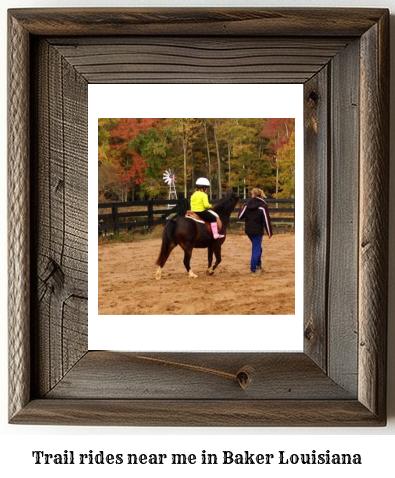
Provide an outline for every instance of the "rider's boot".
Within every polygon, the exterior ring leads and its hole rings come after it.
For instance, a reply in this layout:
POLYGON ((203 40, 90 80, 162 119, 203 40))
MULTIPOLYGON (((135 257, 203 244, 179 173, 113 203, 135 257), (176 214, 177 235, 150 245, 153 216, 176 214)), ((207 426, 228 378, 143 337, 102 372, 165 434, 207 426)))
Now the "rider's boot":
POLYGON ((224 238, 225 236, 218 233, 218 226, 216 222, 215 223, 211 223, 211 227, 214 239, 224 238))

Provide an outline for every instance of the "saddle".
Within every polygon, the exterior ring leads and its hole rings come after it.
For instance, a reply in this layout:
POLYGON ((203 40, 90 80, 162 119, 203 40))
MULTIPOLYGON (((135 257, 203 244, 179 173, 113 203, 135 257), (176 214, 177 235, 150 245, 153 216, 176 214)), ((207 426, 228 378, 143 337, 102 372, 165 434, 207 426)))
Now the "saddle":
MULTIPOLYGON (((205 221, 198 215, 194 212, 192 211, 187 211, 185 217, 189 218, 195 221, 200 223, 205 224, 210 234, 212 234, 210 223, 205 221)), ((213 211, 208 211, 216 217, 218 231, 221 231, 222 227, 222 222, 218 215, 213 211)))

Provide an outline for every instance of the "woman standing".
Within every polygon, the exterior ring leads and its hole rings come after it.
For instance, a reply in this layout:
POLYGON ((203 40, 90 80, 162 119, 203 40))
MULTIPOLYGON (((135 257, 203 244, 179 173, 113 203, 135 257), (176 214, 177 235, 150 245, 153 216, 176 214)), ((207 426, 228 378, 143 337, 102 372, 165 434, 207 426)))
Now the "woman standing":
POLYGON ((265 196, 262 190, 258 188, 254 188, 251 193, 251 197, 245 205, 239 214, 239 219, 245 218, 245 232, 249 238, 252 244, 252 250, 250 268, 251 274, 260 273, 262 270, 262 264, 261 260, 262 254, 262 240, 265 229, 270 239, 272 236, 272 231, 269 213, 267 204, 264 200, 265 196))

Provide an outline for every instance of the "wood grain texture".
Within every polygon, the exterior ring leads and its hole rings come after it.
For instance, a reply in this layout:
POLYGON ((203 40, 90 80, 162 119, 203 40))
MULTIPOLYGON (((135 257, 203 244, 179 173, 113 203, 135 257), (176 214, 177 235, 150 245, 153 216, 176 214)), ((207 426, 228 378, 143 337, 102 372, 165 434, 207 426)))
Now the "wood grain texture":
POLYGON ((383 16, 377 24, 362 36, 361 43, 361 110, 369 113, 361 117, 360 147, 361 153, 360 168, 361 194, 360 199, 359 266, 359 400, 369 409, 380 417, 385 416, 386 404, 385 398, 386 382, 386 353, 387 349, 386 334, 386 322, 382 317, 387 317, 388 257, 388 234, 389 220, 387 207, 389 200, 389 79, 389 14, 383 16))
POLYGON ((328 345, 328 372, 338 384, 355 393, 357 389, 357 367, 358 279, 358 242, 359 196, 358 171, 359 155, 359 41, 351 43, 334 58, 331 69, 331 112, 331 126, 330 135, 331 147, 329 217, 329 247, 330 253, 328 267, 328 315, 327 319, 329 336, 328 345))
POLYGON ((36 373, 35 392, 40 396, 54 386, 85 352, 87 348, 87 272, 88 256, 87 237, 88 171, 86 126, 87 122, 87 83, 44 39, 36 44, 36 85, 37 93, 34 111, 39 112, 34 119, 33 135, 37 140, 35 151, 36 171, 36 185, 33 198, 37 220, 34 227, 35 242, 34 255, 37 274, 35 295, 36 301, 35 333, 37 346, 33 352, 36 373))
POLYGON ((30 186, 29 145, 30 141, 29 126, 29 76, 27 67, 29 60, 29 34, 11 17, 8 23, 8 53, 9 57, 8 70, 8 133, 9 137, 8 152, 10 160, 8 164, 8 233, 10 238, 8 260, 8 296, 9 314, 8 319, 9 341, 8 351, 9 363, 9 416, 11 417, 28 403, 30 396, 30 241, 30 186))
POLYGON ((171 425, 181 427, 193 426, 206 427, 309 427, 313 426, 330 427, 366 427, 384 425, 384 421, 380 421, 356 400, 283 400, 258 400, 252 401, 234 400, 71 400, 45 399, 47 400, 32 400, 18 415, 13 418, 12 423, 57 425, 108 426, 149 426, 155 427, 171 425))
POLYGON ((128 83, 205 82, 220 83, 239 82, 304 83, 323 67, 343 48, 351 41, 345 37, 330 41, 318 38, 310 42, 303 40, 290 40, 286 38, 266 39, 224 37, 219 39, 211 37, 203 38, 135 37, 101 38, 97 39, 88 37, 64 40, 55 38, 50 40, 53 47, 90 83, 128 83))
POLYGON ((327 339, 328 335, 327 322, 328 297, 327 293, 329 233, 328 225, 330 192, 329 180, 330 176, 330 138, 329 131, 330 93, 329 89, 330 81, 330 65, 322 69, 304 85, 304 243, 304 350, 323 370, 327 371, 327 339))
POLYGON ((342 426, 379 426, 385 424, 385 365, 387 276, 388 152, 388 10, 378 9, 249 9, 24 9, 10 11, 9 60, 21 62, 10 65, 9 109, 10 121, 10 195, 12 231, 22 233, 10 248, 10 391, 10 422, 18 423, 105 425, 342 426), (305 350, 303 354, 200 355, 190 354, 124 354, 87 351, 87 86, 88 82, 140 82, 303 82, 305 86, 306 180, 314 188, 308 193, 305 221, 308 242, 305 246, 306 281, 305 350), (338 197, 345 187, 345 199, 338 197))
POLYGON ((47 394, 45 398, 110 399, 235 399, 252 400, 261 399, 300 400, 325 398, 340 399, 349 399, 356 398, 335 383, 305 354, 287 353, 214 353, 125 353, 89 351, 62 380, 47 394), (242 371, 249 375, 249 387, 240 386, 238 377, 242 371))
POLYGON ((376 21, 383 13, 385 9, 313 8, 266 8, 159 8, 155 9, 147 8, 77 8, 49 9, 13 9, 9 11, 27 30, 36 35, 132 35, 205 36, 209 35, 224 36, 256 36, 261 37, 286 35, 291 36, 318 36, 335 37, 345 35, 359 36, 374 25, 376 21))

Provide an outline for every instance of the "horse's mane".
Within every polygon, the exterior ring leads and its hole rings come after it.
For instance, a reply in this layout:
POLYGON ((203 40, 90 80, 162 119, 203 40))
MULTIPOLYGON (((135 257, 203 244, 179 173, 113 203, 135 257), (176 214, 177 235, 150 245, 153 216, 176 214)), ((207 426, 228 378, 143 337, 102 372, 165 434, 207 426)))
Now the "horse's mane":
POLYGON ((220 199, 217 204, 213 207, 213 210, 218 213, 222 213, 229 214, 231 213, 238 202, 239 201, 239 197, 236 193, 232 192, 228 192, 227 195, 220 199))

